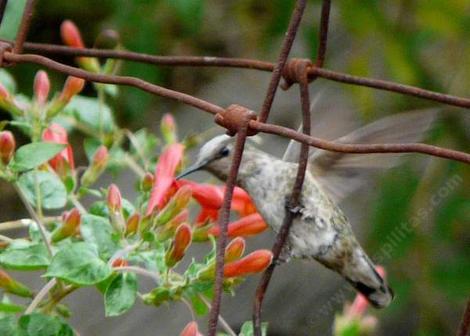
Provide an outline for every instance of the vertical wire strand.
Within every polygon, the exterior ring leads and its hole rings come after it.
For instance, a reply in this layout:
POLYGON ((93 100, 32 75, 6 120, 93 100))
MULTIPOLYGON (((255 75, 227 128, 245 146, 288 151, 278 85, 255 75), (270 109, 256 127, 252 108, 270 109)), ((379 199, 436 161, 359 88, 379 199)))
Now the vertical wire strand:
POLYGON ((298 0, 290 20, 287 32, 286 33, 278 60, 274 68, 265 98, 259 116, 259 120, 263 123, 267 121, 282 74, 285 65, 297 33, 306 5, 306 0, 298 0))
POLYGON ((322 4, 321 18, 319 36, 319 44, 317 52, 317 56, 315 65, 318 67, 323 67, 324 62, 327 48, 327 42, 329 26, 329 22, 331 5, 331 0, 324 0, 322 4))
POLYGON ((36 0, 28 0, 24 8, 22 19, 16 36, 13 52, 18 54, 22 53, 23 49, 23 43, 25 42, 31 23, 34 11, 36 0))
POLYGON ((248 130, 248 122, 245 122, 240 128, 237 133, 235 147, 229 175, 226 182, 224 198, 219 218, 220 235, 217 241, 216 262, 216 269, 214 289, 214 296, 212 302, 212 308, 209 315, 208 334, 210 336, 215 336, 216 334, 218 318, 220 312, 223 286, 223 274, 225 250, 227 243, 227 230, 230 214, 231 203, 234 189, 238 175, 238 171, 240 166, 248 130))
MULTIPOLYGON (((263 274, 256 291, 253 313, 254 336, 262 336, 261 323, 261 316, 262 304, 272 276, 280 255, 288 237, 291 226, 296 215, 295 209, 298 207, 308 162, 309 150, 309 146, 302 143, 300 151, 298 167, 294 185, 288 204, 286 204, 286 213, 282 225, 272 249, 273 255, 273 262, 263 274)), ((310 100, 307 73, 303 71, 303 79, 299 81, 300 97, 302 107, 303 123, 303 134, 310 135, 311 122, 310 109, 310 100)), ((304 70, 306 70, 307 65, 305 62, 304 70)))

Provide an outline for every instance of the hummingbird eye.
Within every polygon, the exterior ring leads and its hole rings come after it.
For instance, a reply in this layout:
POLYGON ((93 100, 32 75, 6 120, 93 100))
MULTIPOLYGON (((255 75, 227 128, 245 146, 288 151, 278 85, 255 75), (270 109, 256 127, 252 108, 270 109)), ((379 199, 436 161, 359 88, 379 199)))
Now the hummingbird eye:
POLYGON ((225 157, 229 155, 230 151, 227 147, 222 148, 219 152, 219 153, 221 157, 225 157))

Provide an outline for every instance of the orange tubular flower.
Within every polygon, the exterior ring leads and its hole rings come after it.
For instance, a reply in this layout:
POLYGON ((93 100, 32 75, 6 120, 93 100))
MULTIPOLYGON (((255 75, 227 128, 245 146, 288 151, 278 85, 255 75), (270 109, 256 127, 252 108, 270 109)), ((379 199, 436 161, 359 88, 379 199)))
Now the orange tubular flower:
POLYGON ((181 333, 180 336, 204 336, 199 332, 197 322, 193 321, 189 323, 188 323, 181 333))
MULTIPOLYGON (((84 43, 80 32, 77 26, 70 20, 66 20, 61 24, 60 31, 63 42, 67 45, 71 47, 78 48, 86 48, 84 43)), ((98 62, 96 58, 83 57, 77 57, 77 60, 81 67, 89 71, 94 72, 100 72, 100 67, 98 62)))
POLYGON ((9 163, 13 156, 16 148, 16 143, 15 139, 13 135, 10 131, 1 131, 0 134, 0 159, 2 163, 6 165, 9 163))
POLYGON ((228 278, 246 276, 251 274, 258 273, 263 271, 271 264, 273 256, 271 251, 267 250, 258 250, 253 252, 241 259, 227 264, 224 267, 224 277, 228 278))
POLYGON ((168 267, 172 267, 176 265, 184 256, 186 251, 190 244, 192 239, 192 234, 190 226, 187 224, 182 224, 177 228, 174 239, 169 249, 166 254, 165 259, 166 264, 168 267))
POLYGON ((46 102, 49 94, 50 88, 50 83, 49 78, 46 72, 42 70, 41 70, 37 72, 37 73, 34 80, 34 92, 36 99, 36 100, 39 104, 40 105, 44 105, 46 102))
MULTIPOLYGON (((228 224, 228 236, 231 237, 245 236, 250 236, 258 234, 262 232, 267 229, 267 225, 259 213, 256 213, 243 217, 240 219, 228 224)), ((211 228, 207 233, 216 236, 220 235, 220 228, 217 226, 211 228)))
POLYGON ((184 145, 177 143, 175 143, 168 146, 161 155, 158 162, 155 173, 155 181, 148 204, 146 215, 150 215, 155 209, 162 209, 165 205, 165 199, 174 182, 176 170, 183 157, 184 145))
POLYGON ((77 77, 69 76, 67 78, 62 91, 60 95, 59 99, 65 103, 68 103, 72 98, 83 90, 85 83, 86 82, 82 79, 77 77))
POLYGON ((73 22, 69 20, 65 20, 61 25, 60 30, 62 39, 67 46, 78 48, 85 48, 80 32, 78 28, 73 22))
MULTIPOLYGON (((196 221, 196 226, 200 226, 208 220, 216 221, 218 217, 218 211, 222 206, 224 195, 224 187, 208 184, 201 184, 187 180, 180 180, 176 182, 178 186, 186 185, 190 186, 193 192, 193 198, 200 204, 202 209, 196 221)), ((256 208, 249 195, 241 188, 235 187, 231 206, 232 210, 238 212, 241 217, 256 213, 256 208)))
POLYGON ((74 164, 73 151, 71 146, 68 142, 68 137, 67 132, 60 124, 52 123, 44 132, 42 138, 44 142, 50 142, 67 145, 67 147, 48 162, 55 172, 61 177, 65 177, 69 171, 73 171, 75 169, 74 164))

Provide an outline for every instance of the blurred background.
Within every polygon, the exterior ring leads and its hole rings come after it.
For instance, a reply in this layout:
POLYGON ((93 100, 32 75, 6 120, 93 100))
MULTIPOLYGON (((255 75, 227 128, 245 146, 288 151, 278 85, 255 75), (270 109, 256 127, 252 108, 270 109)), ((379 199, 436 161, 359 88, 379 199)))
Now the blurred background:
MULTIPOLYGON (((470 290, 470 169, 463 164, 419 155, 408 155, 400 167, 381 172, 370 184, 345 201, 342 206, 361 242, 373 259, 385 267, 391 287, 395 290, 396 299, 388 309, 373 312, 380 320, 379 335, 449 335, 455 332, 470 290)), ((159 55, 201 55, 254 58, 275 61, 295 1, 289 0, 260 1, 256 0, 221 1, 211 0, 88 0, 66 1, 40 0, 28 39, 35 42, 60 43, 59 26, 64 19, 72 19, 80 28, 87 46, 93 46, 96 37, 104 28, 118 31, 125 49, 159 55)), ((390 80, 456 95, 469 96, 470 88, 470 3, 465 0, 434 1, 422 0, 378 1, 370 0, 333 1, 326 67, 356 75, 390 80)), ((470 119, 467 111, 401 95, 333 83, 319 78, 311 87, 311 94, 319 102, 313 110, 313 120, 318 120, 317 135, 333 138, 380 117, 408 110, 440 107, 439 118, 425 142, 465 151, 470 149, 470 119)), ((294 261, 277 269, 265 303, 263 319, 270 322, 269 335, 330 335, 335 313, 341 311, 345 301, 353 299, 354 294, 337 275, 316 264, 294 261)), ((238 103, 259 111, 269 79, 269 74, 235 69, 155 67, 128 62, 122 64, 120 72, 203 98, 222 106, 238 103)), ((84 335, 175 335, 190 318, 186 308, 173 305, 156 309, 139 304, 123 317, 104 319, 102 299, 93 290, 80 290, 67 299, 73 311, 72 324, 84 335)), ((162 115, 170 111, 177 119, 181 136, 207 131, 222 132, 212 127, 211 117, 194 109, 129 88, 122 88, 112 104, 120 125, 135 130, 145 127, 156 132, 162 115)), ((252 299, 258 278, 252 276, 238 289, 236 297, 224 297, 223 314, 234 328, 251 318, 252 299)), ((292 53, 294 57, 315 57, 321 1, 310 1, 292 53)), ((299 105, 297 89, 293 87, 289 92, 279 92, 270 121, 294 128, 298 126, 299 105)), ((0 180, 0 222, 26 216, 25 211, 9 185, 0 180)), ((20 92, 30 95, 36 66, 19 65, 7 70, 15 77, 20 92)), ((9 10, 0 31, 2 38, 12 38, 16 30, 15 12, 21 14, 24 0, 9 2, 9 10)), ((271 136, 262 136, 264 150, 281 157, 287 141, 271 136)), ((124 188, 127 197, 132 198, 135 182, 124 173, 108 177, 124 188)), ((272 246, 274 234, 268 233, 249 241, 249 249, 272 246)), ((63 83, 63 75, 50 73, 53 84, 63 83)), ((73 140, 78 149, 83 139, 77 134, 73 140)), ((58 57, 61 62, 74 64, 72 59, 58 57)), ((85 94, 96 95, 90 86, 85 94)), ((197 178, 207 180, 210 176, 201 174, 197 178)), ((0 112, 0 120, 8 117, 0 112)))

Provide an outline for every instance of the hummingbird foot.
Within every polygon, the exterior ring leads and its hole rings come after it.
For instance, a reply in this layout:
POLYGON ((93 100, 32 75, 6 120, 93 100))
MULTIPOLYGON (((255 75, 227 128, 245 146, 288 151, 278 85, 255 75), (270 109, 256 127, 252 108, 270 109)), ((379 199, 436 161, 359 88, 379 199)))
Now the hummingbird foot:
POLYGON ((287 211, 288 211, 295 216, 299 215, 301 211, 304 208, 300 205, 292 205, 289 199, 287 199, 285 203, 285 207, 287 211))

